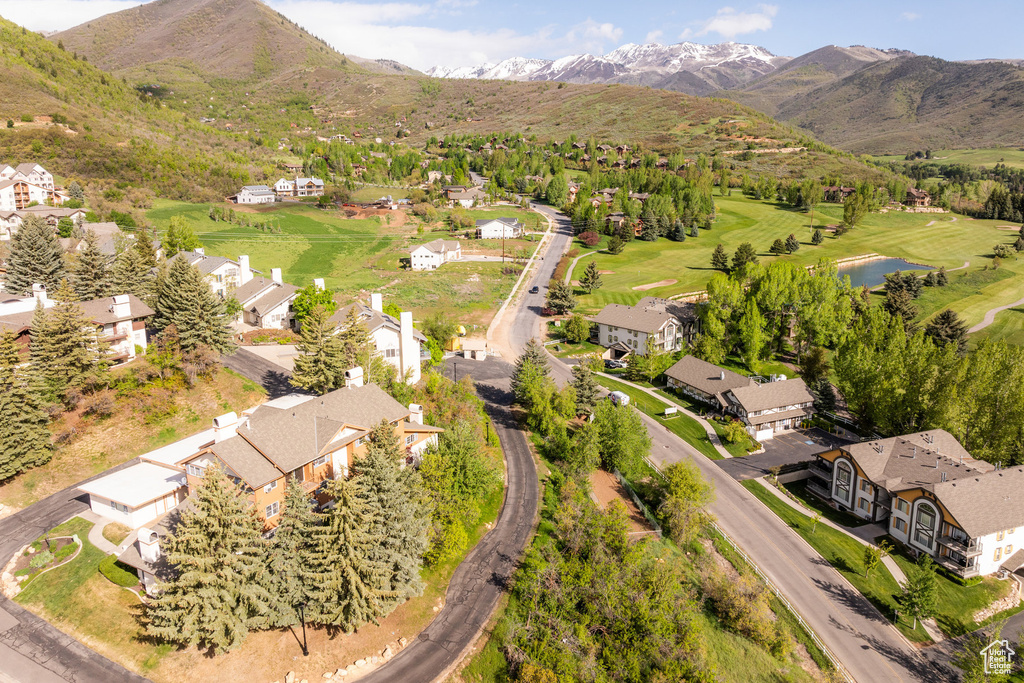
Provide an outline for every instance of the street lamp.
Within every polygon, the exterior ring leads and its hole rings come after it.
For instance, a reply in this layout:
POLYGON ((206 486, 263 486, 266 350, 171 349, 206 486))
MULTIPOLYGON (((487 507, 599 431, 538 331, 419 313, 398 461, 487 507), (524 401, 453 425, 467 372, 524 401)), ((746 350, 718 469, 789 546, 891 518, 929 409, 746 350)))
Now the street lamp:
POLYGON ((306 606, 306 603, 300 603, 298 606, 303 635, 302 648, 303 657, 309 655, 307 644, 306 631, 306 626, 304 616, 304 610, 306 606))

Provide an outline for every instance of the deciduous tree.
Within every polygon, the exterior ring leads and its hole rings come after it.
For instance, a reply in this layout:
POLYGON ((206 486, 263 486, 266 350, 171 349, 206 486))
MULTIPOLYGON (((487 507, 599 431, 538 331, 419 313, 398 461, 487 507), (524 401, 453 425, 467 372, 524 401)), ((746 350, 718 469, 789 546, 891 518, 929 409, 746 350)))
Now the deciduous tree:
POLYGON ((591 330, 591 322, 584 316, 580 314, 573 314, 565 323, 564 328, 566 340, 576 343, 580 343, 589 339, 591 330))
POLYGON ((671 465, 664 470, 667 493, 659 509, 666 518, 670 536, 679 546, 684 547, 693 542, 700 534, 709 518, 706 508, 714 499, 714 487, 704 479, 696 465, 686 460, 671 465))
POLYGON ((328 317, 336 310, 337 304, 334 299, 334 291, 318 288, 314 283, 300 290, 292 304, 292 309, 296 322, 300 325, 316 306, 322 307, 327 313, 328 317))
POLYGON ((190 222, 182 216, 172 216, 163 241, 163 246, 168 259, 181 251, 192 251, 201 246, 200 242, 194 228, 190 222))

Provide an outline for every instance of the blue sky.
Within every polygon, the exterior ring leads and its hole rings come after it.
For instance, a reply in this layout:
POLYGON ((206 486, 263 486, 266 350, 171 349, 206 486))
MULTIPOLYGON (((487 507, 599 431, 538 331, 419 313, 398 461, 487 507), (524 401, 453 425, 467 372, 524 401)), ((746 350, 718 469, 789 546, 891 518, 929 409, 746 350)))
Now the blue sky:
MULTIPOLYGON (((1018 35, 1024 22, 1024 2, 1003 0, 967 4, 950 0, 863 0, 841 3, 813 0, 780 0, 769 3, 724 2, 720 4, 670 1, 510 2, 506 0, 453 0, 369 2, 324 0, 265 0, 267 4, 327 41, 340 51, 371 58, 389 57, 423 70, 435 64, 458 66, 498 61, 513 56, 552 58, 581 53, 603 54, 622 44, 656 41, 667 45, 685 40, 704 43, 732 41, 758 44, 779 55, 796 56, 827 44, 901 48, 946 59, 997 58, 1024 58, 1018 35)), ((0 15, 34 30, 48 31, 64 29, 99 16, 142 3, 137 0, 0 0, 0 15)))

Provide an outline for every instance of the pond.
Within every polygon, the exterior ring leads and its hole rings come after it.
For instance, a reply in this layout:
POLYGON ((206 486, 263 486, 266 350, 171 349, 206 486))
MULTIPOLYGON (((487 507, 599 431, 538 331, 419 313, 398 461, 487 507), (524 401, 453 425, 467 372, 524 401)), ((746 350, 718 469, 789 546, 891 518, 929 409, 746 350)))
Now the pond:
POLYGON ((871 288, 884 283, 885 275, 896 271, 933 270, 929 267, 910 263, 903 259, 895 258, 884 258, 870 261, 866 261, 839 266, 838 271, 839 276, 849 276, 852 287, 857 288, 865 285, 871 288))

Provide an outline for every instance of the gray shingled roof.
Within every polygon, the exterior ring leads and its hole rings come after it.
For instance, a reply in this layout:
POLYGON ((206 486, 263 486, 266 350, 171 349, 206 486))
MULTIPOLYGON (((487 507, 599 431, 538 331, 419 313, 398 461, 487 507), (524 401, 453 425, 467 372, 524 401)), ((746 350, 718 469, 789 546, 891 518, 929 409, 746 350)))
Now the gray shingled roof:
POLYGON ((668 322, 674 319, 672 315, 663 310, 655 308, 633 307, 620 304, 607 304, 601 312, 591 319, 594 323, 608 325, 625 329, 651 333, 657 332, 668 322))
POLYGON ((758 384, 753 383, 731 389, 730 393, 747 413, 779 408, 786 406, 812 402, 813 398, 802 379, 798 378, 758 384))
POLYGON ((434 253, 440 254, 447 250, 461 250, 461 243, 456 240, 446 240, 439 238, 412 248, 412 252, 421 247, 425 248, 434 253))
POLYGON ((493 222, 498 222, 510 227, 517 228, 523 227, 521 223, 517 218, 503 217, 487 219, 479 219, 475 221, 475 226, 480 227, 493 222))
POLYGON ((155 311, 133 294, 128 294, 130 308, 128 316, 116 316, 111 310, 114 304, 114 297, 108 297, 82 302, 78 304, 87 318, 94 323, 101 324, 112 323, 132 319, 136 319, 151 316, 155 311))
MULTIPOLYGON (((356 303, 351 305, 338 308, 328 320, 337 326, 343 325, 347 319, 350 309, 355 308, 361 322, 371 334, 382 327, 386 327, 400 334, 401 326, 400 321, 393 316, 377 311, 361 303, 356 303)), ((414 339, 426 344, 426 336, 414 327, 413 332, 414 339)))
POLYGON ((752 380, 737 373, 724 369, 693 356, 686 356, 665 371, 665 375, 682 383, 693 387, 702 392, 713 395, 719 395, 728 390, 750 385, 752 380))
POLYGON ((234 261, 225 257, 204 255, 193 251, 187 252, 179 252, 178 256, 182 256, 198 269, 201 274, 206 275, 210 274, 218 268, 227 263, 231 263, 237 266, 234 261))
POLYGON ((272 279, 256 276, 254 276, 251 280, 235 289, 233 295, 243 306, 272 288, 276 284, 272 279))
POLYGON ((1024 467, 1013 467, 1005 470, 995 470, 976 476, 968 476, 935 484, 933 490, 937 498, 953 517, 959 525, 972 539, 1003 530, 1024 526, 1024 505, 1021 500, 1021 492, 1024 488, 1024 467))
POLYGON ((944 477, 948 480, 980 475, 990 471, 994 468, 987 462, 975 460, 952 435, 943 430, 930 430, 923 432, 866 442, 855 443, 844 446, 842 450, 849 453, 868 479, 891 491, 920 487, 931 489, 931 485, 941 482, 944 477))
POLYGON ((680 322, 688 324, 695 322, 698 318, 697 307, 697 303, 679 301, 656 297, 650 296, 641 299, 636 305, 638 307, 659 310, 663 310, 677 318, 680 322))
POLYGON ((251 310, 261 317, 265 315, 270 311, 284 302, 296 296, 298 291, 298 287, 287 283, 281 284, 276 283, 275 287, 257 299, 251 307, 251 310))

